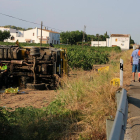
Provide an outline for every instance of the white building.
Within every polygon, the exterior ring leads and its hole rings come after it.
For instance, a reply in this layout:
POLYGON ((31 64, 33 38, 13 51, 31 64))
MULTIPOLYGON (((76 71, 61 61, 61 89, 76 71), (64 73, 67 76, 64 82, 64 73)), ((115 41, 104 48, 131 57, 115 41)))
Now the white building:
POLYGON ((106 38, 106 41, 91 41, 91 46, 95 46, 96 47, 100 46, 104 47, 105 46, 110 47, 119 46, 122 50, 126 49, 126 50, 130 48, 130 35, 128 34, 111 34, 110 38, 106 38))
MULTIPOLYGON (((4 40, 4 42, 16 42, 18 40, 20 42, 36 43, 40 43, 41 37, 41 29, 36 27, 36 28, 24 31, 8 28, 0 27, 1 32, 2 31, 7 30, 5 31, 10 31, 11 36, 10 37, 9 39, 4 40)), ((45 44, 50 44, 48 43, 56 44, 60 44, 60 33, 54 31, 43 29, 42 30, 42 43, 45 44)))

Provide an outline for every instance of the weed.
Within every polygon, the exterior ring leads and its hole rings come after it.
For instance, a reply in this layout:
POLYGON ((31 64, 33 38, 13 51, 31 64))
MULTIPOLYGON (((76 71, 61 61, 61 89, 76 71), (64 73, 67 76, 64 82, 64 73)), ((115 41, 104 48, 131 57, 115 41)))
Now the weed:
MULTIPOLYGON (((14 112, 10 109, 0 108, 0 139, 3 140, 43 140, 45 139, 50 140, 73 139, 86 140, 90 139, 97 140, 106 140, 106 118, 112 117, 113 118, 115 117, 116 109, 115 97, 115 93, 118 87, 115 87, 109 84, 113 77, 119 78, 119 60, 116 60, 116 64, 110 64, 109 72, 102 72, 98 73, 92 71, 74 70, 75 78, 69 77, 64 77, 62 80, 64 84, 63 89, 59 89, 60 93, 47 107, 40 109, 35 108, 31 107, 21 108, 17 108, 14 112)), ((114 56, 110 55, 112 58, 116 57, 120 58, 120 55, 124 61, 124 89, 130 82, 130 77, 127 76, 131 74, 131 67, 132 66, 128 65, 130 61, 128 56, 131 56, 131 51, 125 52, 118 53, 118 54, 114 53, 114 56)))

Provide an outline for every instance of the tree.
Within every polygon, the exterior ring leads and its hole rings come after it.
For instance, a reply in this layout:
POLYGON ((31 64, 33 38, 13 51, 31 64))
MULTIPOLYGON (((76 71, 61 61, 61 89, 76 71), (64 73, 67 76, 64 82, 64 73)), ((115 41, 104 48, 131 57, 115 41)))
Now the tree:
POLYGON ((95 40, 95 36, 93 35, 87 35, 87 41, 90 41, 95 40))
POLYGON ((2 42, 6 39, 7 39, 11 36, 9 31, 1 31, 0 29, 0 41, 2 41, 2 42))
MULTIPOLYGON (((14 29, 21 30, 25 31, 26 29, 21 27, 18 27, 10 25, 6 25, 2 27, 14 29)), ((31 28, 30 27, 30 29, 31 29, 31 28)), ((27 29, 27 30, 28 30, 29 29, 27 29)))
MULTIPOLYGON (((68 32, 69 31, 65 32, 62 32, 60 35, 60 42, 65 44, 69 43, 72 44, 76 44, 78 42, 82 42, 83 37, 83 33, 81 30, 81 32, 77 30, 78 31, 74 31, 68 32)), ((85 33, 85 39, 87 39, 87 35, 85 33)))
POLYGON ((130 44, 135 44, 135 43, 133 39, 132 40, 130 35, 130 44))
MULTIPOLYGON (((80 31, 76 30, 78 31, 74 31, 68 32, 70 31, 65 32, 61 32, 60 37, 60 42, 65 44, 69 43, 70 44, 77 44, 77 42, 82 42, 83 38, 83 31, 80 31)), ((91 40, 95 41, 98 41, 99 38, 99 41, 106 41, 106 38, 109 38, 109 34, 108 36, 107 32, 103 35, 98 35, 100 34, 93 35, 89 35, 85 34, 85 41, 88 42, 93 41, 91 40)))
POLYGON ((107 37, 108 39, 109 37, 108 33, 107 35, 107 30, 106 33, 104 35, 105 41, 107 37))
POLYGON ((34 29, 32 28, 27 28, 27 30, 34 29))

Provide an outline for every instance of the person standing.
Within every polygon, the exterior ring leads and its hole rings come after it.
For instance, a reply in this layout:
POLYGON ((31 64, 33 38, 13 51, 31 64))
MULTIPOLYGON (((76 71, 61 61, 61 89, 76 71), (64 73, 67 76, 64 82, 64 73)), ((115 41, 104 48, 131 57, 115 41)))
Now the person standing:
POLYGON ((139 64, 138 62, 139 67, 138 78, 139 83, 140 81, 140 46, 139 44, 139 49, 138 53, 139 59, 139 64))
MULTIPOLYGON (((133 82, 135 82, 135 75, 136 71, 139 72, 139 59, 138 52, 140 48, 139 44, 138 46, 137 44, 136 48, 132 53, 131 58, 132 72, 133 82)), ((138 75, 138 77, 139 77, 139 76, 138 75)), ((139 79, 138 80, 139 82, 139 79)))

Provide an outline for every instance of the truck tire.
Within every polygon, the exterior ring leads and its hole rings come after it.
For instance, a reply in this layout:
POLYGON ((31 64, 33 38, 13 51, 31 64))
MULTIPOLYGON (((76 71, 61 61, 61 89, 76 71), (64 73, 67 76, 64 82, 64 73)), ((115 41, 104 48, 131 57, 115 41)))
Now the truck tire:
POLYGON ((45 83, 36 84, 28 83, 26 84, 26 88, 31 89, 42 90, 46 89, 45 84, 45 83))

